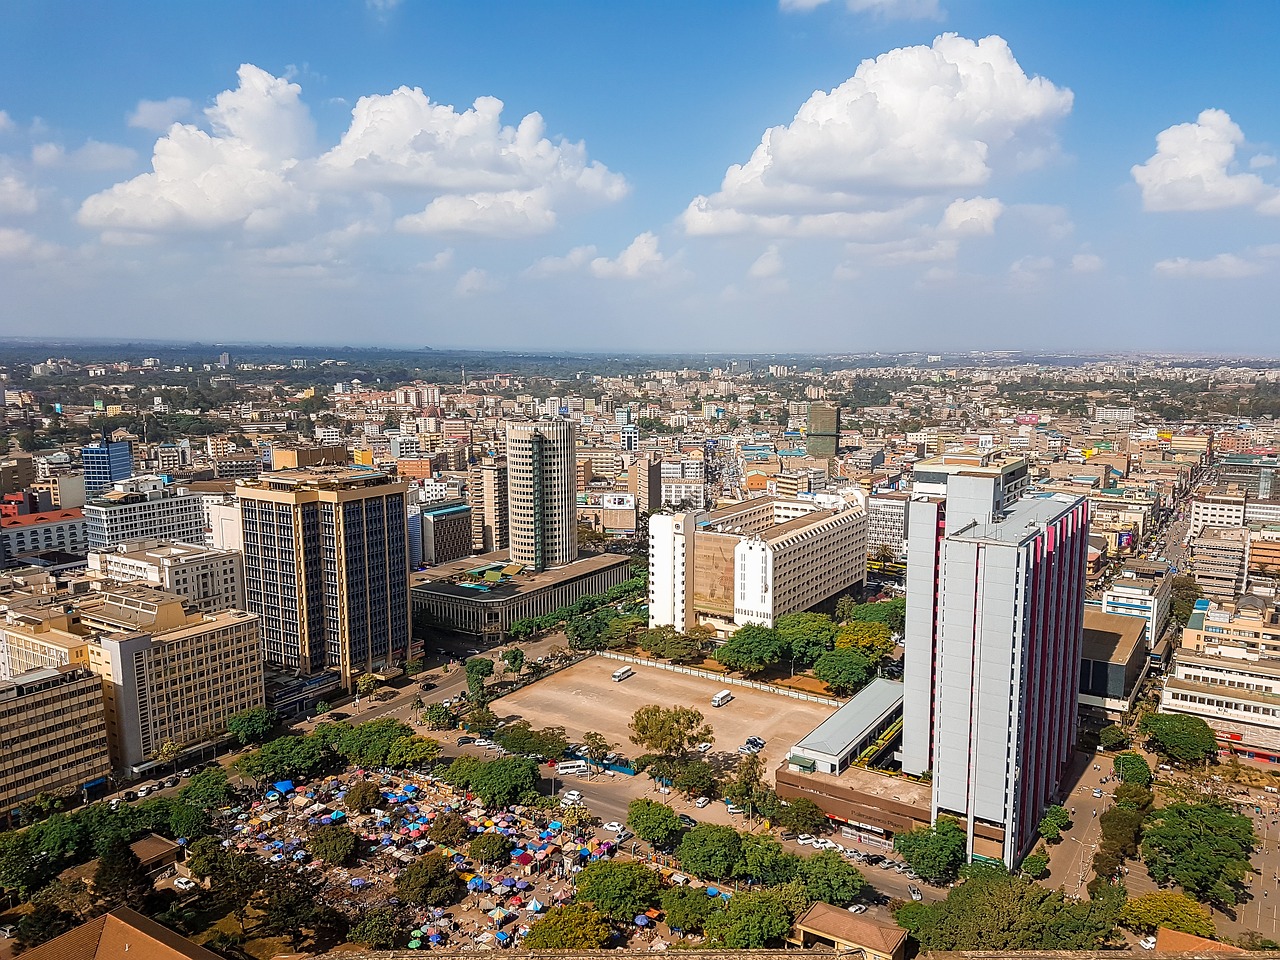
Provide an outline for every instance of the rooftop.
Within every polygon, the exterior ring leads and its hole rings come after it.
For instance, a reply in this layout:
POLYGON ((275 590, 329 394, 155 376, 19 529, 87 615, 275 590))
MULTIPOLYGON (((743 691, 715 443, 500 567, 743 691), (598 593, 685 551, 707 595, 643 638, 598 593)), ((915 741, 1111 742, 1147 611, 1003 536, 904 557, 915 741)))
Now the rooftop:
POLYGON ((83 519, 83 511, 78 508, 72 508, 38 513, 32 513, 15 516, 7 516, 0 519, 0 526, 4 529, 18 528, 42 524, 81 520, 83 519))
POLYGON ((1082 498, 1060 493, 1025 498, 1017 501, 997 519, 990 523, 976 523, 959 532, 954 539, 1011 544, 1021 544, 1038 533, 1046 525, 1052 522, 1075 506, 1082 498))
POLYGON ((23 953, 24 960, 118 960, 127 956, 131 960, 220 960, 219 956, 125 906, 94 919, 23 953))
POLYGON ((436 595, 450 596, 471 601, 502 601, 526 593, 564 583, 621 564, 630 564, 630 559, 624 555, 608 553, 581 556, 570 564, 537 572, 512 564, 507 550, 464 558, 414 573, 411 577, 411 590, 436 595), (492 572, 500 574, 496 579, 485 575, 492 572))
POLYGON ((883 955, 892 955, 900 948, 908 933, 896 924, 887 924, 865 918, 824 902, 816 902, 796 920, 795 925, 840 942, 868 948, 883 955))
POLYGON ((1120 664, 1128 664, 1135 649, 1143 638, 1147 623, 1144 617, 1105 613, 1093 607, 1085 607, 1083 622, 1083 655, 1085 659, 1120 664))
POLYGON ((863 740, 888 712, 901 707, 903 699, 903 683, 880 678, 876 678, 796 744, 796 748, 837 756, 842 755, 850 746, 863 740))

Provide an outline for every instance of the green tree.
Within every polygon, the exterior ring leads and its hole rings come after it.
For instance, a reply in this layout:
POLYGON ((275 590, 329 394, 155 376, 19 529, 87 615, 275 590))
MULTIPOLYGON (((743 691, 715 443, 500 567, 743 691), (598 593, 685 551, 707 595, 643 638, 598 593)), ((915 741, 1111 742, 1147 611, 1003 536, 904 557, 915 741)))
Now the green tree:
POLYGON ((896 835, 895 847, 914 871, 929 883, 946 884, 955 879, 966 858, 966 835, 954 821, 940 818, 932 827, 923 827, 896 835))
POLYGON ((140 860, 127 843, 118 840, 100 858, 93 882, 94 892, 112 907, 137 905, 143 902, 152 892, 153 886, 140 860))
POLYGON ((771 819, 779 825, 795 833, 816 833, 825 826, 827 819, 823 810, 813 801, 805 797, 791 798, 786 807, 781 807, 777 813, 771 815, 771 819))
POLYGON ((422 769, 434 763, 440 757, 440 744, 437 740, 415 735, 398 737, 390 742, 386 758, 387 765, 399 769, 422 769))
POLYGON ((433 850, 423 855, 403 870, 396 880, 396 892, 404 900, 418 907, 434 907, 450 905, 457 900, 461 882, 457 873, 439 852, 433 850))
POLYGON ((742 844, 740 835, 732 827, 703 823, 689 830, 684 836, 677 851, 677 855, 685 870, 701 878, 713 880, 722 880, 731 877, 741 858, 742 844))
POLYGON ((1207 908, 1186 895, 1175 891, 1154 891, 1128 900, 1120 914, 1120 924, 1138 933, 1153 933, 1161 927, 1207 938, 1215 936, 1214 923, 1207 908))
POLYGON ((267 743, 257 750, 238 759, 234 764, 243 774, 261 784, 313 775, 332 762, 332 756, 323 738, 313 734, 305 736, 283 736, 267 743))
POLYGON ((315 875, 286 871, 277 871, 265 888, 261 905, 261 930, 265 935, 285 938, 293 950, 298 950, 304 941, 304 930, 313 930, 321 923, 321 919, 329 909, 320 898, 325 885, 324 879, 315 875))
POLYGON ((363 912, 358 921, 351 929, 350 940, 376 950, 384 950, 394 947, 401 930, 401 926, 395 913, 391 908, 380 908, 363 912))
POLYGON ((612 933, 607 918, 599 912, 583 904, 572 903, 553 907, 544 915, 534 922, 524 940, 524 948, 531 950, 591 950, 604 948, 611 941, 612 933))
POLYGON ((1027 856, 1022 862, 1021 869, 1026 876, 1032 879, 1041 879, 1047 874, 1049 862, 1048 854, 1041 852, 1037 852, 1027 856))
POLYGON ((727 642, 716 649, 713 655, 715 659, 729 669, 749 675, 757 674, 782 660, 787 651, 786 645, 775 629, 749 623, 737 629, 727 642))
POLYGON ((1141 731, 1147 735, 1151 744, 1157 752, 1172 760, 1185 763, 1202 763, 1217 753, 1216 738, 1207 723, 1201 718, 1184 714, 1148 714, 1140 724, 1141 731))
POLYGON ((1244 878, 1252 870, 1248 859, 1256 839, 1251 820, 1216 804, 1176 803, 1148 814, 1141 844, 1142 855, 1151 876, 1158 884, 1177 883, 1187 893, 1201 902, 1226 907, 1240 902, 1244 878))
POLYGON ((876 664, 893 650, 894 646, 891 630, 884 623, 864 622, 855 621, 840 627, 834 639, 834 648, 855 650, 863 654, 872 665, 876 664))
POLYGON ((831 617, 823 614, 798 612, 783 615, 776 620, 774 628, 793 660, 806 666, 812 664, 832 647, 837 629, 831 617))
POLYGON ((666 916, 666 922, 672 929, 688 933, 699 933, 703 931, 709 918, 722 909, 720 899, 708 897, 703 890, 677 885, 664 890, 661 896, 661 906, 666 916))
POLYGON ((1061 838, 1062 831, 1068 828, 1071 823, 1070 814, 1061 806, 1055 805, 1047 808, 1038 828, 1041 838, 1051 843, 1057 843, 1061 838))
POLYGON ((1110 751, 1120 750, 1127 746, 1130 738, 1123 728, 1115 724, 1111 724, 1099 730, 1099 742, 1103 749, 1110 751))
POLYGON ((587 866, 577 876, 575 884, 578 899, 591 905, 597 910, 616 922, 626 923, 658 903, 660 890, 660 879, 657 873, 641 863, 615 860, 601 860, 587 866))
POLYGON ((362 699, 368 699, 378 686, 378 679, 369 674, 364 674, 359 677, 356 682, 356 695, 362 699))
POLYGON ((441 703, 435 703, 426 707, 421 714, 422 722, 432 730, 446 730, 453 729, 457 722, 455 714, 441 703))
POLYGON ((1185 626, 1191 615, 1196 600, 1202 598, 1203 593, 1193 577, 1187 576, 1175 576, 1170 581, 1171 616, 1179 626, 1185 626))
POLYGON ((308 840, 308 849, 311 854, 331 866, 344 866, 349 862, 356 849, 357 839, 353 831, 343 824, 332 824, 319 827, 308 840))
POLYGON ((250 907, 266 881, 266 865, 257 855, 235 851, 222 851, 217 858, 215 867, 210 875, 216 901, 225 909, 230 909, 235 916, 243 933, 250 907))
POLYGON ((583 753, 589 761, 597 766, 602 766, 605 757, 614 749, 615 745, 609 741, 600 733, 593 731, 589 731, 583 734, 583 753))
POLYGON ((689 797, 714 796, 716 791, 717 781, 717 769, 705 760, 689 760, 678 762, 672 776, 672 787, 689 797))
POLYGON ((513 673, 518 675, 522 670, 525 660, 525 654, 524 650, 518 647, 511 647, 503 651, 501 656, 508 669, 513 673))
POLYGON ((343 797, 343 804, 349 812, 362 814, 380 806, 382 802, 382 793, 377 785, 368 781, 359 781, 348 788, 343 797))
POLYGON ((838 648, 823 653, 814 664, 813 673, 820 680, 827 684, 833 694, 837 696, 847 696, 860 690, 872 676, 872 665, 863 653, 853 648, 838 648))
POLYGON ((449 847, 456 848, 466 842, 470 834, 470 825, 462 815, 452 812, 445 812, 438 815, 428 829, 428 835, 435 842, 449 847))
POLYGON ((906 598, 896 598, 891 600, 859 604, 855 606, 850 616, 850 621, 885 625, 892 633, 901 633, 905 626, 906 598))
POLYGON ((707 946, 725 949, 759 949, 778 946, 790 931, 793 917, 785 902, 776 890, 740 892, 732 898, 724 911, 713 915, 706 921, 707 946))
POLYGON ((513 846, 511 841, 506 837, 498 833, 486 832, 478 836, 471 842, 469 851, 474 860, 484 864, 504 865, 509 862, 513 846))
POLYGON ((1115 789, 1114 796, 1117 807, 1133 810, 1144 815, 1150 810, 1154 803, 1154 796, 1152 792, 1144 787, 1131 783, 1119 783, 1115 789))
POLYGON ((824 902, 837 906, 847 906, 864 897, 871 888, 859 870, 836 850, 822 850, 803 860, 800 873, 806 892, 812 900, 824 902))
POLYGON ((734 868, 734 875, 763 886, 774 887, 790 882, 802 873, 802 858, 785 850, 777 840, 766 834, 741 834, 741 852, 739 861, 734 868))
POLYGON ((234 736, 242 745, 251 743, 260 744, 268 738, 278 722, 278 714, 266 707, 256 707, 239 712, 228 718, 226 722, 227 731, 234 736))
POLYGON ((1121 752, 1114 758, 1113 765, 1116 773, 1123 783, 1136 785, 1143 788, 1148 787, 1152 781, 1152 773, 1150 767, 1145 758, 1135 752, 1121 752))
POLYGON ((475 703, 480 704, 487 702, 485 694, 485 682, 494 672, 494 661, 486 657, 470 657, 465 664, 465 671, 468 688, 471 698, 475 703))
POLYGON ((225 769, 217 765, 201 771, 192 776, 177 794, 179 800, 196 808, 209 811, 216 810, 230 804, 234 798, 234 794, 230 787, 225 769))
POLYGON ((216 874, 220 866, 224 851, 218 838, 213 836, 209 836, 200 839, 191 844, 188 851, 187 866, 191 873, 199 879, 206 879, 216 874))
POLYGON ((24 950, 38 946, 70 930, 76 923, 75 917, 54 903, 37 902, 31 911, 23 915, 17 924, 17 941, 20 948, 24 950))
POLYGON ((635 834, 643 840, 660 848, 669 848, 677 841, 683 829, 675 813, 666 805, 641 796, 631 801, 628 808, 627 824, 635 834))
POLYGON ((704 722, 703 714, 695 708, 681 706, 663 707, 657 704, 648 704, 636 710, 629 725, 631 741, 645 750, 669 757, 685 753, 698 743, 711 738, 712 734, 710 726, 704 722))

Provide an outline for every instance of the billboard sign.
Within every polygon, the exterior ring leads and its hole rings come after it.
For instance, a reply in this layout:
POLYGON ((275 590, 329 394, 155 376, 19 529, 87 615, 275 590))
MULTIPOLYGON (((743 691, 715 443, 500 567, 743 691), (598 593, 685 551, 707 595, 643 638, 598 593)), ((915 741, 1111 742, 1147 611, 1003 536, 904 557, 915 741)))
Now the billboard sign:
POLYGON ((624 494, 612 493, 603 495, 601 499, 601 504, 605 509, 624 510, 635 509, 635 497, 631 494, 624 494))

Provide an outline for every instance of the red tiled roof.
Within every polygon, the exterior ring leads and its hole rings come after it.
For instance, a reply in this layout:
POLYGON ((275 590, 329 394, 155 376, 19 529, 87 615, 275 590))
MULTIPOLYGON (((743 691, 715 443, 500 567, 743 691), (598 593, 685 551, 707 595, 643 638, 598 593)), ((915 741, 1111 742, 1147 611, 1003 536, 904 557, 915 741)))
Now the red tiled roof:
POLYGON ((1241 954, 1248 952, 1232 945, 1161 927, 1157 931, 1155 951, 1162 952, 1196 953, 1213 952, 1241 954))
POLYGON ((217 954, 193 943, 180 935, 128 908, 120 908, 81 925, 41 945, 23 953, 24 960, 160 960, 220 960, 217 954))
POLYGON ((78 507, 69 509, 27 514, 0 519, 0 527, 9 528, 82 519, 83 511, 78 507))

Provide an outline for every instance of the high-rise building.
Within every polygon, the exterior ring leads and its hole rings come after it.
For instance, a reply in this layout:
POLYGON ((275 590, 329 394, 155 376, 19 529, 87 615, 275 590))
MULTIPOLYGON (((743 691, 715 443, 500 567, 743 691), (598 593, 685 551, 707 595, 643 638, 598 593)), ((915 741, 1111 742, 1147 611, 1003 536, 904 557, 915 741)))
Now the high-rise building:
POLYGON ((246 607, 262 617, 263 654, 268 663, 312 676, 334 669, 349 690, 359 673, 370 673, 407 659, 410 639, 408 583, 409 554, 405 484, 377 471, 342 467, 318 467, 265 474, 236 484, 242 519, 246 607))
POLYGON ((105 438, 95 444, 81 447, 81 458, 84 474, 86 497, 92 497, 110 488, 114 482, 127 479, 132 476, 134 471, 132 441, 110 441, 105 438))
POLYGON ((509 545, 508 488, 508 472, 505 457, 486 457, 470 467, 467 485, 468 500, 471 508, 471 548, 473 553, 482 554, 505 550, 509 545))
POLYGON ((840 423, 839 406, 826 402, 811 402, 808 407, 808 424, 805 450, 810 457, 830 459, 836 456, 839 443, 840 423))
POLYGON ((202 542, 206 535, 204 502, 202 497, 181 486, 169 485, 160 476, 145 476, 115 482, 111 489, 89 500, 84 506, 84 517, 90 550, 110 550, 120 544, 137 540, 168 540, 184 542, 202 542))
POLYGON ((530 422, 511 422, 507 424, 508 499, 511 558, 513 562, 526 564, 538 571, 567 564, 577 559, 576 462, 576 425, 569 420, 545 418, 530 422))
POLYGON ((1067 773, 1075 742, 1088 533, 1088 506, 1085 500, 1062 493, 1025 499, 1001 509, 999 477, 952 475, 946 499, 920 497, 912 500, 909 516, 908 606, 904 661, 904 721, 902 769, 909 774, 932 773, 932 816, 954 815, 966 825, 969 858, 991 858, 1015 866, 1038 839, 1037 824, 1067 773))
POLYGON ((110 769, 101 679, 85 667, 72 665, 30 670, 0 684, 0 810, 8 814, 39 793, 85 790, 103 782, 110 769))

